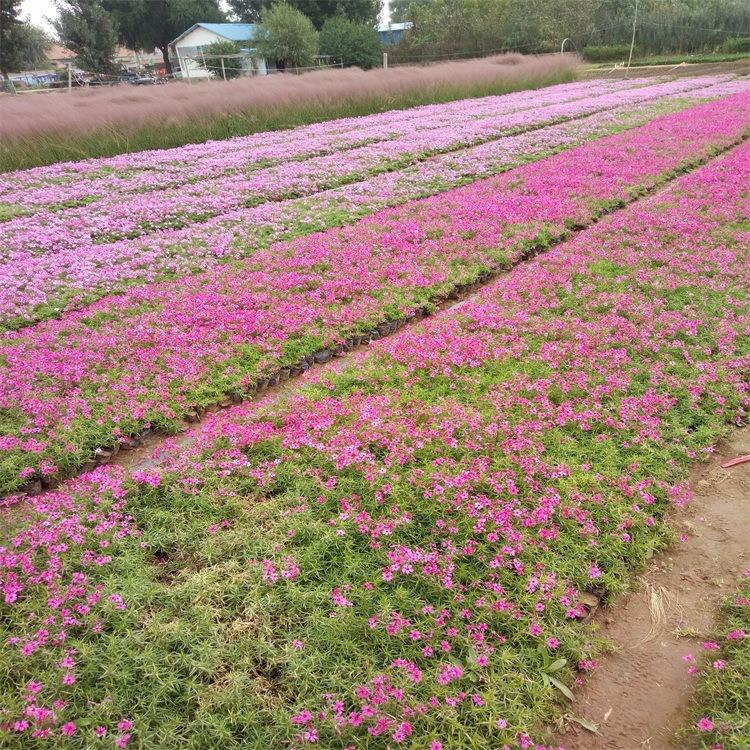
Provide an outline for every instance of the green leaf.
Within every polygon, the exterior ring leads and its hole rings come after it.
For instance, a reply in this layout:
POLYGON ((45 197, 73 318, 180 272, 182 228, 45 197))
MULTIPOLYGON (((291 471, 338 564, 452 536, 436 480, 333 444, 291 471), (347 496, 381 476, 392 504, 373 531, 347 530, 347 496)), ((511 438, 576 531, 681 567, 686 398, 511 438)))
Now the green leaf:
POLYGON ((575 722, 588 731, 597 735, 601 735, 596 724, 584 718, 573 716, 572 715, 568 717, 570 721, 575 722))
POLYGON ((550 666, 546 668, 545 672, 552 673, 558 671, 564 667, 567 663, 567 659, 563 658, 559 658, 553 662, 550 666))
POLYGON ((572 701, 574 697, 572 693, 568 687, 563 683, 555 678, 547 675, 549 681, 567 698, 572 701))

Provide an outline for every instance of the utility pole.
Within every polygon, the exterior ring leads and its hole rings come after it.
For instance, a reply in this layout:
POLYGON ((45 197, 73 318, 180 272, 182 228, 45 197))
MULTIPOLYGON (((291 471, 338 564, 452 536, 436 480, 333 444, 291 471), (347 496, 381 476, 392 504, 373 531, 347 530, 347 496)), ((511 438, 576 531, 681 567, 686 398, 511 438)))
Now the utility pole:
POLYGON ((634 14, 632 34, 630 50, 628 62, 625 76, 627 77, 631 64, 633 54, 635 38, 636 34, 636 29, 638 10, 638 0, 635 0, 635 10, 634 14))

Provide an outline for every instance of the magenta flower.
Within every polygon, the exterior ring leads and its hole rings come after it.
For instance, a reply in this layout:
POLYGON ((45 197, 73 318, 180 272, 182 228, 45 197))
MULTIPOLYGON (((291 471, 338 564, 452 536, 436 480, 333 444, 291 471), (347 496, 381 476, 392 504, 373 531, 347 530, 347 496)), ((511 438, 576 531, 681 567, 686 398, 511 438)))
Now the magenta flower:
POLYGON ((702 717, 697 723, 696 725, 701 732, 709 732, 714 730, 714 724, 710 718, 706 717, 702 717))

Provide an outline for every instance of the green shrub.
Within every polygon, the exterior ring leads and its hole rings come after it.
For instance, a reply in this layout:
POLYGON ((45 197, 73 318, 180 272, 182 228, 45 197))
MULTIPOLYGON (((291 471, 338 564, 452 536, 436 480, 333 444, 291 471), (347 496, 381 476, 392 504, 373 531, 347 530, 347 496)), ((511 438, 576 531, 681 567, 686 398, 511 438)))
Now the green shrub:
POLYGON ((241 72, 240 68, 241 60, 237 58, 224 59, 224 67, 222 71, 222 56, 235 55, 239 53, 239 46, 235 42, 229 41, 217 41, 207 46, 203 51, 202 62, 203 67, 207 68, 216 78, 220 78, 224 77, 228 79, 239 77, 241 72))
POLYGON ((378 65, 381 58, 381 43, 377 32, 371 27, 353 22, 343 17, 338 16, 327 19, 320 32, 320 48, 321 54, 328 55, 345 66, 355 66, 365 69, 369 69, 378 65))
POLYGON ((272 6, 263 10, 256 40, 259 52, 266 59, 275 63, 281 69, 311 66, 318 49, 318 34, 309 18, 295 8, 283 1, 276 3, 272 6))
POLYGON ((750 38, 746 37, 742 38, 737 37, 728 39, 720 45, 719 50, 721 52, 733 54, 734 53, 746 53, 750 54, 750 38))
MULTIPOLYGON (((591 62, 614 62, 627 60, 630 54, 630 45, 624 44, 617 44, 615 45, 589 46, 585 48, 583 53, 585 59, 591 62)), ((634 57, 638 57, 638 48, 636 47, 633 52, 634 57)))

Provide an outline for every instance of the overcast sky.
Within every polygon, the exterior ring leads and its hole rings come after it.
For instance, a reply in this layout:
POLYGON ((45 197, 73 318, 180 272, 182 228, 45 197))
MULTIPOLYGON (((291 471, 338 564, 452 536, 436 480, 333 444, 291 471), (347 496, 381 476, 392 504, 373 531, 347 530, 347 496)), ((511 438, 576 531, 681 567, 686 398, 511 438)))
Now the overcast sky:
MULTIPOLYGON (((46 17, 55 18, 57 14, 53 0, 23 0, 21 6, 23 18, 28 18, 33 24, 44 27, 48 32, 53 33, 54 31, 50 24, 46 21, 46 17)), ((387 17, 385 12, 381 14, 381 18, 387 17)), ((226 9, 226 2, 221 3, 226 9)), ((383 4, 387 7, 387 2, 383 4)))
POLYGON ((47 31, 52 32, 53 30, 49 23, 45 20, 45 15, 53 18, 57 15, 53 0, 23 0, 21 5, 22 17, 27 18, 35 25, 45 28, 47 31))

